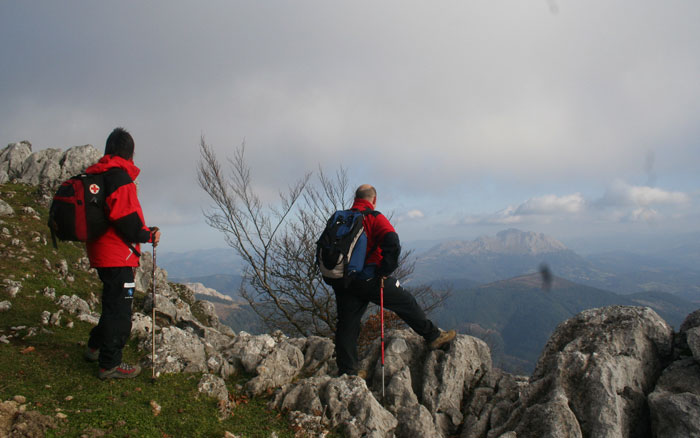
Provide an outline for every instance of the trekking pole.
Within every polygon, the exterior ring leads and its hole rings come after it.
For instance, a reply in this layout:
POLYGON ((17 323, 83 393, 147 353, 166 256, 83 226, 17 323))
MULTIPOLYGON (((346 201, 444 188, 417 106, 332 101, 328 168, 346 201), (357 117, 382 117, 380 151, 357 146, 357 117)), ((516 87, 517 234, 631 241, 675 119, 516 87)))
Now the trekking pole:
POLYGON ((153 244, 152 277, 152 381, 155 381, 156 376, 155 371, 155 327, 156 305, 156 248, 153 244))
POLYGON ((384 277, 382 277, 380 281, 380 312, 381 334, 381 355, 382 377, 382 399, 384 399, 385 393, 385 370, 384 331, 384 313, 383 309, 384 297, 384 277))

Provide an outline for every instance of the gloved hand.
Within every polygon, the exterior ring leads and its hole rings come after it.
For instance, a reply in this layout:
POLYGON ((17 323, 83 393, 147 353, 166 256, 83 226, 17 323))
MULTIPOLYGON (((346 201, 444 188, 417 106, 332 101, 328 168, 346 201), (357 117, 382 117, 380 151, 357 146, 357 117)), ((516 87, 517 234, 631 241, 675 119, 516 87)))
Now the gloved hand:
POLYGON ((157 246, 159 242, 161 234, 158 227, 149 227, 150 232, 151 236, 151 240, 153 247, 157 246))

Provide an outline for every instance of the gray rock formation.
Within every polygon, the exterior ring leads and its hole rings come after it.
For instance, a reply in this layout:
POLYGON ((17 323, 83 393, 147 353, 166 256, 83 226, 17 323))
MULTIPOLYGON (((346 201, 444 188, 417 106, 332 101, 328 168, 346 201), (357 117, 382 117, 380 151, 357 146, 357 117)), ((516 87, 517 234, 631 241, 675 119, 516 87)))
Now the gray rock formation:
POLYGON ((14 209, 6 202, 2 200, 0 200, 0 217, 5 216, 10 216, 14 215, 14 209))
POLYGON ((278 392, 274 400, 271 404, 276 408, 283 411, 299 412, 322 419, 321 424, 327 424, 329 428, 342 427, 347 437, 354 438, 364 437, 387 438, 394 436, 394 431, 398 424, 396 418, 380 404, 368 388, 364 380, 358 377, 344 375, 337 378, 326 376, 305 379, 296 384, 283 386, 278 392))
POLYGON ((33 153, 29 142, 11 143, 0 152, 0 182, 15 181, 28 184, 45 186, 53 188, 69 177, 80 173, 100 159, 102 154, 90 145, 72 147, 64 151, 54 148, 44 149, 33 153))
POLYGON ((25 141, 17 143, 12 143, 0 151, 0 173, 6 180, 0 182, 2 183, 19 178, 22 176, 23 165, 25 161, 32 153, 32 147, 30 143, 25 141))
POLYGON ((653 435, 658 438, 667 438, 700 436, 700 357, 698 353, 700 349, 700 310, 689 315, 681 325, 680 332, 676 336, 676 360, 664 370, 653 392, 649 395, 648 399, 652 420, 653 435))
POLYGON ((650 436, 650 420, 647 410, 646 398, 672 353, 672 328, 650 308, 613 306, 585 311, 563 323, 556 329, 545 348, 523 397, 516 405, 505 426, 490 430, 488 437, 497 437, 502 433, 514 431, 520 436, 576 437, 581 436, 610 437, 639 437, 650 436))
POLYGON ((700 436, 700 366, 691 358, 687 358, 675 362, 665 369, 654 391, 648 396, 649 406, 652 418, 653 436, 658 438, 689 437, 700 436))

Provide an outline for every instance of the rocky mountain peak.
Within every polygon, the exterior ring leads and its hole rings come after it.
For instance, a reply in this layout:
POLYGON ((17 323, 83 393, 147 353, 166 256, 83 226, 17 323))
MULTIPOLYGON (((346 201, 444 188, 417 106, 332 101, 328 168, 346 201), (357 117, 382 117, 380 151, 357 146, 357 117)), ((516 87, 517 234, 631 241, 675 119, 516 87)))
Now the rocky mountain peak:
POLYGON ((532 232, 515 229, 508 229, 499 232, 494 236, 483 236, 471 241, 451 241, 440 244, 428 251, 425 255, 436 254, 457 256, 490 254, 538 255, 569 250, 563 243, 543 233, 532 232))

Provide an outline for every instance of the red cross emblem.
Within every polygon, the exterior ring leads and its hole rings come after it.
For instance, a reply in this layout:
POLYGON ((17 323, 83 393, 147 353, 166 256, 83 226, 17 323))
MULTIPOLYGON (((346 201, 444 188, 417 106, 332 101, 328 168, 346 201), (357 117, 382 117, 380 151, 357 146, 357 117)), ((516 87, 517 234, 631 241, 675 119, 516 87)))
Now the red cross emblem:
POLYGON ((100 192, 100 187, 96 184, 91 184, 89 187, 89 191, 94 195, 95 195, 100 192))

